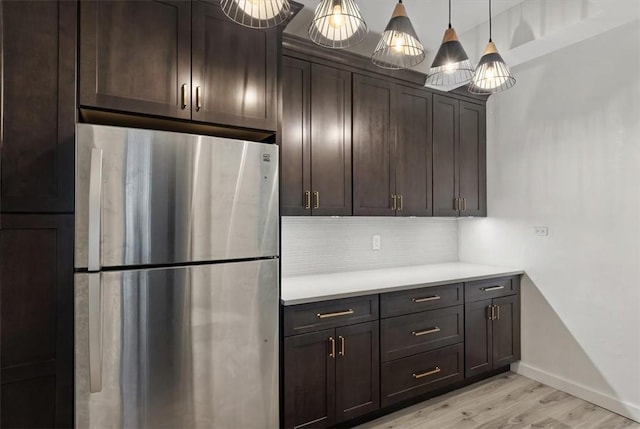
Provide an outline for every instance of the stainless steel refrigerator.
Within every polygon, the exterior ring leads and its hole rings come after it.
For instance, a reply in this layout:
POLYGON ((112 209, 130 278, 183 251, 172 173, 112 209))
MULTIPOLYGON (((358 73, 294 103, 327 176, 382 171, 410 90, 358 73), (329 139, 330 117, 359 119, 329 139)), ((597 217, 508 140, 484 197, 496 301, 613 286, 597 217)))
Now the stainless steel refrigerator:
POLYGON ((77 126, 75 273, 76 427, 113 428, 220 428, 241 429, 278 427, 278 148, 274 145, 186 134, 83 124, 77 126))

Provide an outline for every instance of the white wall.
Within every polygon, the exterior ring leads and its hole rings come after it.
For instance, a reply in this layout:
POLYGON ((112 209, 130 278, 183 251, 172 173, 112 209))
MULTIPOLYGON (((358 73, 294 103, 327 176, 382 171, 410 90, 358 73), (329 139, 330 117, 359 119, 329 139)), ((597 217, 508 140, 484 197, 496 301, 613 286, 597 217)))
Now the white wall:
POLYGON ((488 218, 459 221, 459 255, 461 261, 521 267, 526 270, 522 294, 522 363, 516 367, 518 371, 640 421, 640 24, 637 20, 616 29, 519 66, 514 71, 519 83, 510 91, 492 97, 488 104, 488 218), (534 236, 533 225, 549 226, 549 237, 534 236))
POLYGON ((368 217, 283 217, 281 235, 281 267, 283 276, 288 276, 413 265, 450 262, 458 261, 458 227, 456 219, 368 217), (381 235, 381 250, 372 251, 372 237, 375 233, 381 235))

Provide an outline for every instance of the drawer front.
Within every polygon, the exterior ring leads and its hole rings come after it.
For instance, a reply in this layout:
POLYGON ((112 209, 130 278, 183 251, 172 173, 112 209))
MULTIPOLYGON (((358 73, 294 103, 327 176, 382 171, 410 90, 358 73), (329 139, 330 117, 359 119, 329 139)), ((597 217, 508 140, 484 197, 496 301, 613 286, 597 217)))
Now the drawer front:
POLYGON ((381 369, 381 383, 382 403, 383 407, 391 405, 448 385, 463 379, 463 343, 451 346, 382 364, 381 369))
POLYGON ((287 336, 316 331, 329 328, 342 326, 370 321, 378 319, 378 295, 369 296, 328 301, 290 306, 285 307, 284 312, 284 335, 287 336))
POLYGON ((463 305, 385 319, 381 320, 381 360, 384 362, 432 350, 464 341, 464 314, 463 305))
POLYGON ((462 283, 414 289, 397 292, 387 293, 381 295, 381 318, 390 317, 419 312, 434 309, 458 305, 463 303, 463 290, 462 283))
POLYGON ((519 293, 520 287, 520 276, 513 276, 509 277, 505 277, 481 280, 465 283, 465 302, 470 302, 515 294, 519 293))

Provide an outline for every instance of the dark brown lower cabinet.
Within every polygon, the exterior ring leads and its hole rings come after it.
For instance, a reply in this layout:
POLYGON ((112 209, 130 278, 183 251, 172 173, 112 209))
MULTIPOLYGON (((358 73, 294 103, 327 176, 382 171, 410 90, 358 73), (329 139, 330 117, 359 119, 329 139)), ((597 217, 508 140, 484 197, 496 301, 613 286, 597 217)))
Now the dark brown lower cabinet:
POLYGON ((73 319, 73 230, 74 226, 73 215, 3 215, 1 219, 0 240, 1 328, 1 409, 0 426, 4 428, 20 427, 36 428, 73 427, 73 342, 74 338, 73 319))
POLYGON ((465 355, 466 359, 465 368, 465 376, 470 377, 510 364, 520 359, 520 312, 519 295, 512 295, 503 297, 479 301, 465 304, 465 355))
POLYGON ((284 411, 284 428, 301 428, 306 427, 323 428, 367 414, 379 409, 379 334, 378 321, 353 325, 285 338, 284 411))

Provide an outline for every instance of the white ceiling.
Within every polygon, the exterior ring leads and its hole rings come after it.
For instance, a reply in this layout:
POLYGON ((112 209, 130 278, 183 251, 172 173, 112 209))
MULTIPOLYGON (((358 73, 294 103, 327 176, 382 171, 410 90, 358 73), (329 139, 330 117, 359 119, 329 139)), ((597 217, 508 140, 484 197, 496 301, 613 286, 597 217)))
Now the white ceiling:
MULTIPOLYGON (((448 23, 448 0, 403 0, 405 7, 419 38, 428 52, 437 51, 448 23)), ((452 24, 459 35, 488 20, 488 0, 452 0, 452 24)), ((370 32, 381 33, 389 21, 397 0, 356 0, 370 32)), ((320 0, 295 0, 305 5, 305 7, 292 22, 286 31, 303 36, 307 29, 314 11, 320 0)), ((493 0, 492 5, 494 16, 522 2, 524 0, 493 0)))

